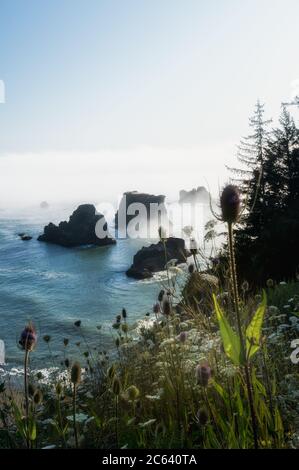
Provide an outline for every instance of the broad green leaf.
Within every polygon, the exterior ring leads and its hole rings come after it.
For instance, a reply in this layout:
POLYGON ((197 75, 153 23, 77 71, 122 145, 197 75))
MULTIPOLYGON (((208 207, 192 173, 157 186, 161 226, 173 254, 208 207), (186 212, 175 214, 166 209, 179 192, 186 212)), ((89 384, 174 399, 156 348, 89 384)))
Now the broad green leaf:
POLYGON ((263 321, 267 303, 266 293, 263 290, 263 299, 246 330, 246 349, 247 359, 249 359, 259 350, 260 346, 260 341, 262 326, 263 321))
POLYGON ((213 297, 216 314, 218 321, 224 349, 226 354, 232 361, 236 365, 241 365, 241 346, 239 337, 233 330, 226 319, 217 301, 215 294, 213 294, 213 297))

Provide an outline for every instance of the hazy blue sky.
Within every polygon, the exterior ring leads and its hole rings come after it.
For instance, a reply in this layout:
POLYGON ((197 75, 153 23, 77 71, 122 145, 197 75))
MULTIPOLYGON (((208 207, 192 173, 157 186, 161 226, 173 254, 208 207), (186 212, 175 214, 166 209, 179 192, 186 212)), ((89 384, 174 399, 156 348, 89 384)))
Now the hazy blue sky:
POLYGON ((299 75, 298 44, 299 1, 295 0, 6 0, 0 0, 0 79, 4 80, 6 89, 6 104, 0 104, 0 196, 7 204, 7 195, 18 199, 23 195, 51 199, 55 183, 55 197, 70 197, 75 191, 81 197, 104 197, 103 192, 120 192, 127 189, 141 189, 168 192, 205 183, 205 177, 214 189, 225 177, 224 164, 233 161, 239 137, 248 132, 247 120, 258 97, 266 103, 267 116, 277 118, 282 100, 288 100, 298 84, 299 75))

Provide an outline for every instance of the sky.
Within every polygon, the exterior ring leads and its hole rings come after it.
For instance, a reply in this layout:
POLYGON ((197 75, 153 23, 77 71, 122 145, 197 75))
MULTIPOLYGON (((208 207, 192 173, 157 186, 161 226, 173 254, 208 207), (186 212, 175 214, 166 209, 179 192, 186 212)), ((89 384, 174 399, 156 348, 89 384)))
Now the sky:
POLYGON ((298 32, 299 4, 297 0, 75 0, 0 0, 0 209, 10 205, 37 204, 42 200, 55 201, 73 200, 93 202, 118 198, 123 191, 136 189, 167 195, 174 200, 179 190, 206 185, 215 193, 228 177, 225 165, 235 165, 237 145, 241 137, 248 134, 248 119, 258 98, 266 104, 266 116, 277 121, 282 101, 288 101, 299 89, 298 32))

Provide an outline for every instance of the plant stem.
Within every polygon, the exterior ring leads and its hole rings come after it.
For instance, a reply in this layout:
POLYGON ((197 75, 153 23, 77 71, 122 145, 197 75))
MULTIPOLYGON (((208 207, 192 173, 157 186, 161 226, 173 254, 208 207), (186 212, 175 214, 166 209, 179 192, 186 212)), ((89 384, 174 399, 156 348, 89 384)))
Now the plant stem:
POLYGON ((25 349, 24 368, 24 382, 25 402, 25 407, 26 427, 26 442, 27 448, 30 448, 29 431, 29 406, 28 385, 28 365, 29 351, 25 349))
POLYGON ((233 227, 232 223, 228 223, 228 239, 229 243, 230 267, 230 271, 233 290, 233 297, 235 309, 237 320, 238 331, 240 340, 241 350, 241 359, 244 364, 245 377, 249 403, 250 409, 255 449, 259 449, 258 448, 257 425, 255 412, 254 407, 253 398, 253 394, 248 364, 246 356, 246 350, 242 330, 240 314, 239 308, 238 287, 236 269, 234 246, 234 242, 233 227))
POLYGON ((75 443, 77 449, 78 447, 78 435, 77 431, 76 414, 76 395, 77 389, 76 384, 74 384, 73 389, 73 421, 74 431, 75 443))
POLYGON ((115 399, 115 410, 116 426, 115 430, 116 432, 116 447, 119 448, 119 444, 118 429, 118 396, 116 396, 115 399))

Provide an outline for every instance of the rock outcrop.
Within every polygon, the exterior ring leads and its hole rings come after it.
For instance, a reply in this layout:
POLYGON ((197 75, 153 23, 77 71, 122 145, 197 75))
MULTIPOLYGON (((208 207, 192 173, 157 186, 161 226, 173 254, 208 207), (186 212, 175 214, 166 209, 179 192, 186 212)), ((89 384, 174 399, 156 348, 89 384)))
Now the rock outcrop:
POLYGON ((30 241, 32 238, 33 237, 26 233, 19 233, 18 235, 21 239, 23 241, 30 241))
POLYGON ((145 224, 143 227, 147 232, 147 236, 143 238, 149 238, 149 228, 147 222, 151 221, 152 224, 151 231, 156 230, 152 228, 155 224, 156 228, 166 222, 167 218, 167 211, 165 205, 165 195, 155 195, 144 193, 140 193, 136 191, 125 192, 120 202, 118 210, 115 216, 115 228, 120 231, 126 232, 129 223, 138 215, 138 222, 145 224), (156 214, 153 209, 154 207, 159 208, 160 213, 156 214), (140 212, 139 210, 137 204, 142 206, 140 212), (150 206, 154 204, 156 206, 150 206))
MULTIPOLYGON (((102 214, 97 213, 94 205, 89 204, 85 204, 79 206, 70 217, 69 221, 60 222, 58 226, 52 223, 48 224, 44 229, 44 233, 37 238, 40 241, 51 243, 66 247, 74 247, 86 245, 91 245, 102 246, 114 244, 115 240, 108 235, 104 238, 98 238, 96 234, 95 229, 97 222, 104 217, 102 214)), ((107 223, 103 220, 103 226, 104 230, 107 230, 107 223)))
POLYGON ((202 187, 194 188, 189 191, 181 190, 179 194, 179 203, 187 203, 192 204, 201 203, 208 204, 209 202, 209 193, 206 189, 205 187, 201 186, 202 187))
MULTIPOLYGON (((161 241, 156 244, 152 244, 139 250, 135 255, 133 259, 133 263, 126 273, 130 277, 138 279, 144 279, 152 277, 154 272, 164 271, 166 268, 164 244, 161 241)), ((180 264, 185 262, 189 254, 185 247, 185 240, 178 238, 171 237, 166 240, 166 245, 167 261, 174 260, 174 265, 180 264)))

